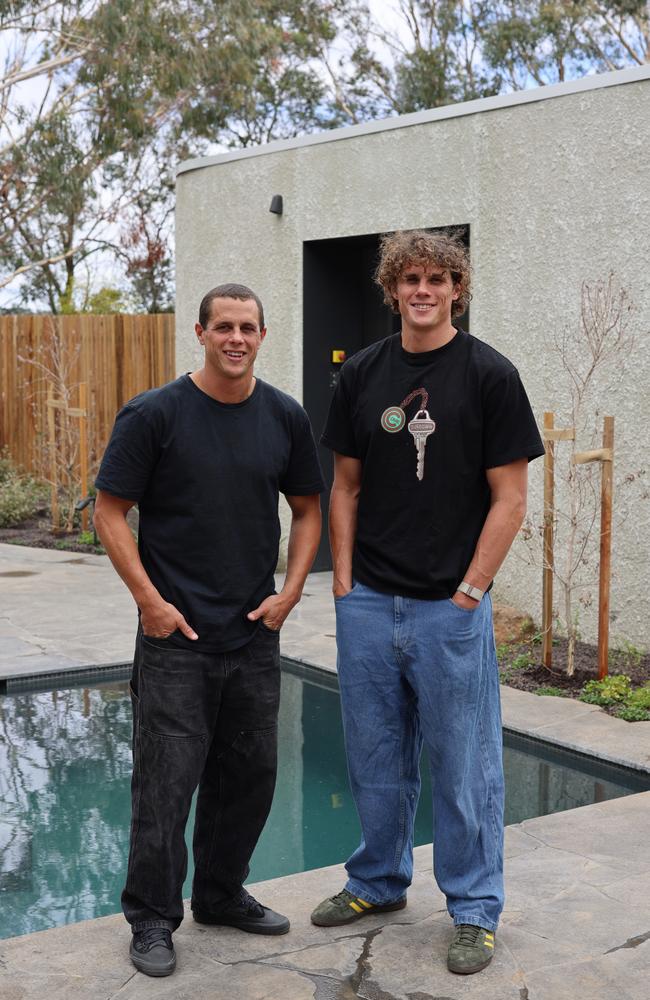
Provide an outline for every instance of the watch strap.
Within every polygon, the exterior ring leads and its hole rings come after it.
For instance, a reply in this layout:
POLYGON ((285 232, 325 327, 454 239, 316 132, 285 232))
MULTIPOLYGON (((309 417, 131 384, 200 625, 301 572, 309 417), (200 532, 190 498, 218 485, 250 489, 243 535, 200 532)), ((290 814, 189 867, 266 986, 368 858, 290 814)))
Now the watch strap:
POLYGON ((484 595, 484 591, 471 585, 467 581, 462 581, 457 587, 457 591, 461 592, 473 599, 480 602, 484 595))

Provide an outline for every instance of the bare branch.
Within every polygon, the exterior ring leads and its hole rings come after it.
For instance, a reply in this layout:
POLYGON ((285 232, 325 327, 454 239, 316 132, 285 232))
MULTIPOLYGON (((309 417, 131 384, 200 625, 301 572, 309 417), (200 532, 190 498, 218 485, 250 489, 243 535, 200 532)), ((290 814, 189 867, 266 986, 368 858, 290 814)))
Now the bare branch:
POLYGON ((0 80, 0 91, 3 91, 14 86, 16 84, 46 74, 51 74, 55 69, 60 68, 75 61, 91 50, 92 46, 88 45, 86 47, 68 55, 61 55, 37 64, 0 80))
POLYGON ((72 256, 78 252, 81 244, 55 256, 44 257, 40 260, 30 262, 13 271, 10 275, 0 279, 0 288, 4 287, 11 283, 17 277, 37 267, 41 267, 45 265, 52 264, 62 261, 72 256))

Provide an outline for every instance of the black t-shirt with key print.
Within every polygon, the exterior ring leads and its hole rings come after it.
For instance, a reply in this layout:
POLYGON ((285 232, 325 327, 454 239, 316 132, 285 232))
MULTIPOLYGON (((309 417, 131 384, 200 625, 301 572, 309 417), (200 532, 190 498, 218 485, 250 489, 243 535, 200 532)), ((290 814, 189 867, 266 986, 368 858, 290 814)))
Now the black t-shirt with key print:
POLYGON ((416 354, 403 350, 400 333, 367 347, 349 359, 341 370, 321 443, 339 454, 361 460, 362 479, 353 563, 353 579, 381 592, 424 599, 450 598, 470 563, 491 502, 486 470, 526 458, 530 461, 545 452, 520 376, 510 361, 494 349, 460 329, 443 348, 416 354))

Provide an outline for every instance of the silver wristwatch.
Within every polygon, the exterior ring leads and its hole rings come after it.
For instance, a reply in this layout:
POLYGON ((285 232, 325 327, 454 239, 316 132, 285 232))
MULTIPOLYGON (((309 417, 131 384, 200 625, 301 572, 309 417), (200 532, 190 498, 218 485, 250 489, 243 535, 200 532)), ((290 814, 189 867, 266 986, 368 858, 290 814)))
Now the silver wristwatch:
POLYGON ((465 581, 463 581, 457 586, 457 590, 465 594, 475 600, 480 602, 483 597, 485 592, 471 585, 465 581))

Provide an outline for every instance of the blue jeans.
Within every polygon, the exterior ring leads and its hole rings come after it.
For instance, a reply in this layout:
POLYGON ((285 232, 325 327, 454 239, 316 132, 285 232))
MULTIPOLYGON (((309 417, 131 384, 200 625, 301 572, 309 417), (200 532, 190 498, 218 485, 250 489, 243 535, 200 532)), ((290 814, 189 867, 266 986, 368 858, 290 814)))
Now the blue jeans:
POLYGON ((163 641, 138 634, 131 685, 134 721, 131 836, 127 880, 122 896, 123 912, 135 931, 157 926, 176 930, 183 918, 182 888, 187 872, 187 852, 184 835, 193 793, 198 786, 193 845, 195 869, 192 891, 192 907, 210 913, 238 894, 248 874, 248 864, 269 812, 275 784, 277 756, 277 722, 280 692, 279 634, 260 625, 250 643, 229 653, 205 653, 176 648, 163 641))
POLYGON ((431 769, 434 816, 434 874, 455 924, 473 924, 495 931, 503 905, 503 781, 500 700, 490 596, 486 595, 475 610, 464 610, 449 600, 419 600, 383 594, 357 583, 349 593, 336 600, 338 663, 343 720, 351 786, 362 827, 362 843, 347 861, 348 890, 373 903, 389 903, 403 896, 412 879, 414 818, 420 791, 419 760, 423 741, 427 748, 431 769))

